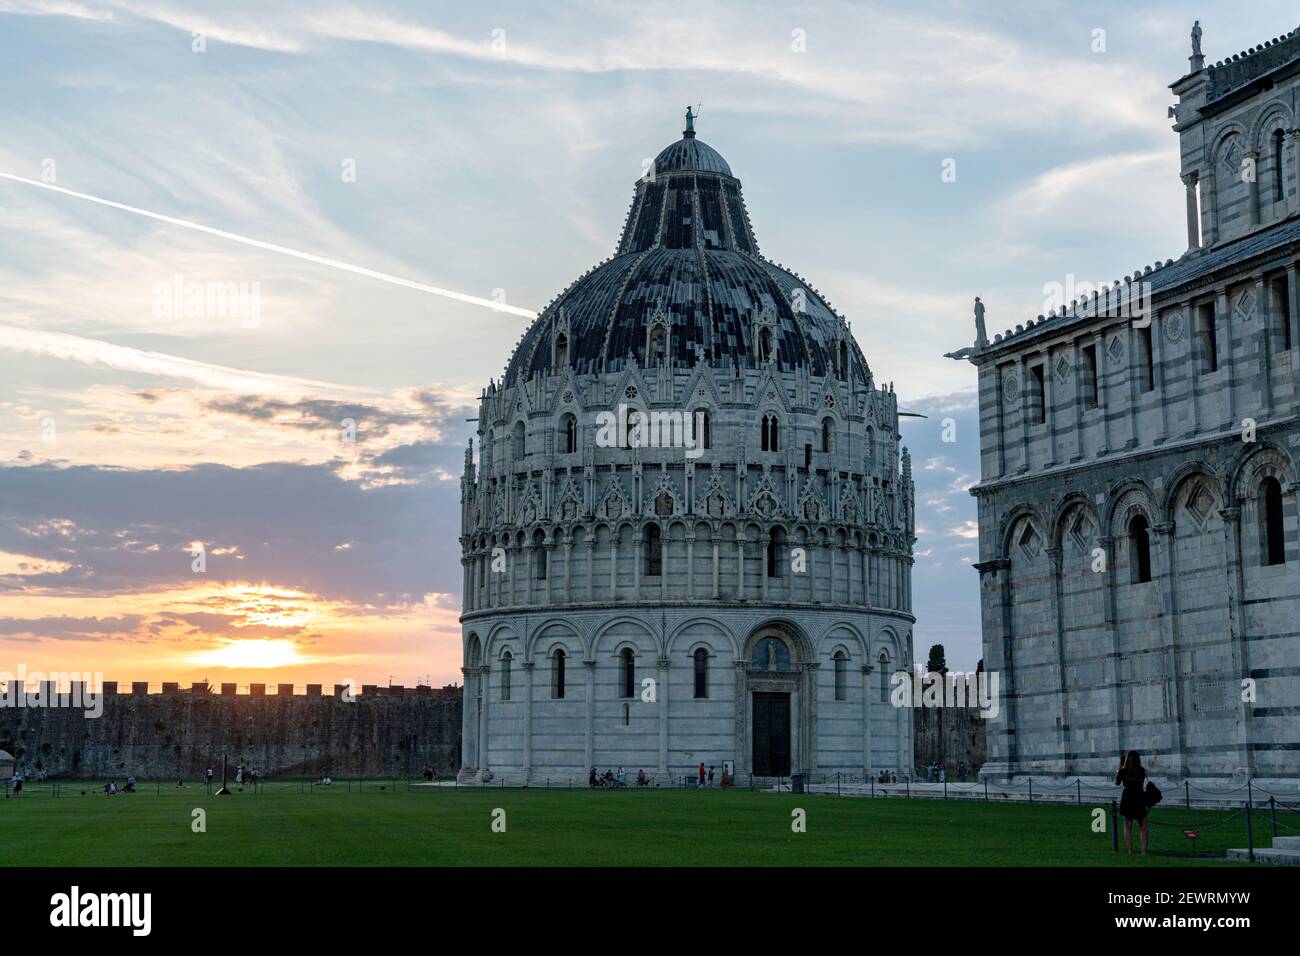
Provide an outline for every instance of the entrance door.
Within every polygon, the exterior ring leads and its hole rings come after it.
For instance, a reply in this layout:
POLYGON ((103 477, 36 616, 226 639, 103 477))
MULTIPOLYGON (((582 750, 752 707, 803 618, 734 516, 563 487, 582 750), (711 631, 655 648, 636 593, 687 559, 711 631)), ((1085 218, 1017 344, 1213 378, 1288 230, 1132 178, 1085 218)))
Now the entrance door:
POLYGON ((784 776, 790 774, 790 694, 755 692, 753 696, 752 745, 752 773, 757 776, 784 776))

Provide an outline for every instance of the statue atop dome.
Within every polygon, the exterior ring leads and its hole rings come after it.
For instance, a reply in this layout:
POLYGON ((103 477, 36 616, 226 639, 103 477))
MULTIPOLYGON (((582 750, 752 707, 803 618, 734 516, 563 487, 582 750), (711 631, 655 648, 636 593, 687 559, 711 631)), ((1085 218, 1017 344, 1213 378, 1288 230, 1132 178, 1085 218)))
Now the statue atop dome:
POLYGON ((686 126, 683 132, 683 138, 695 138, 694 120, 698 117, 698 112, 693 112, 689 104, 686 110, 686 126))

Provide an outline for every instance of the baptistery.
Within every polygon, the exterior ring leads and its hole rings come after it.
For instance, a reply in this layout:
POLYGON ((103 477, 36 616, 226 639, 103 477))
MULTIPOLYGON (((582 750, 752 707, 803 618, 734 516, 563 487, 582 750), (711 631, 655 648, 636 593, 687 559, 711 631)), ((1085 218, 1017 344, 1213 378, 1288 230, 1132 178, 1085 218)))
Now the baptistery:
POLYGON ((638 182, 615 254, 577 279, 538 315, 479 400, 477 456, 471 439, 462 480, 463 642, 465 686, 462 781, 560 782, 620 768, 662 783, 696 782, 700 764, 739 784, 796 773, 864 775, 911 767, 911 713, 890 703, 891 677, 912 663, 911 592, 914 498, 909 455, 900 445, 894 388, 878 386, 847 322, 805 278, 762 257, 738 179, 721 155, 696 137, 690 110, 682 138, 662 150, 638 182))

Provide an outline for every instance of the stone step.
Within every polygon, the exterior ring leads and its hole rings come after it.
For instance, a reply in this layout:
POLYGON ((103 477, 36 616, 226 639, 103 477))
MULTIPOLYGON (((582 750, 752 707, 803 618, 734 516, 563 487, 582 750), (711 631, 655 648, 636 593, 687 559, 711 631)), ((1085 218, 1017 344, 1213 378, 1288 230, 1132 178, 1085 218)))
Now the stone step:
POLYGON ((1300 836, 1275 836, 1272 842, 1272 848, 1275 849, 1300 852, 1300 836))
MULTIPOLYGON (((1255 862, 1280 865, 1300 866, 1300 849, 1284 849, 1258 848, 1254 850, 1255 862)), ((1228 849, 1227 856, 1228 860, 1249 861, 1248 850, 1244 848, 1238 849, 1228 849)))

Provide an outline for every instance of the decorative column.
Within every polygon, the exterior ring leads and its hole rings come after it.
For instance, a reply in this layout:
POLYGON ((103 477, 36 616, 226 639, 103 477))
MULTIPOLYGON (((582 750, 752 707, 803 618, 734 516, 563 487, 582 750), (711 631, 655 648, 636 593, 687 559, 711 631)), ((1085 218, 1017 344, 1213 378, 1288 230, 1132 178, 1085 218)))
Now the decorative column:
MULTIPOLYGON (((1227 562, 1226 587, 1226 631, 1232 650, 1231 673, 1245 675, 1250 673, 1249 649, 1243 635, 1243 576, 1241 556, 1241 508, 1236 505, 1219 510, 1223 521, 1227 562)), ((1238 750, 1236 771, 1243 771, 1249 776, 1252 772, 1251 738, 1252 706, 1239 698, 1243 695, 1238 694, 1238 750)))
POLYGON ((489 732, 488 715, 490 682, 489 678, 490 668, 488 663, 480 664, 476 688, 476 695, 479 702, 479 726, 477 747, 478 765, 480 770, 487 769, 489 764, 489 732))
POLYGON ((981 601, 984 634, 988 636, 986 643, 986 671, 999 673, 1003 696, 1001 719, 988 725, 988 760, 981 773, 995 779, 1009 778, 1015 773, 1018 761, 1016 742, 1017 718, 1016 708, 1014 647, 1010 616, 1011 584, 1009 580, 1010 560, 1000 558, 974 564, 980 575, 981 601))
POLYGON ((1188 251, 1198 250, 1200 246, 1200 232, 1199 213, 1197 197, 1197 187, 1199 175, 1196 171, 1181 175, 1185 186, 1186 219, 1188 246, 1188 251))
POLYGON ((1039 351, 1043 361, 1044 378, 1043 407, 1043 417, 1047 427, 1047 456, 1043 467, 1052 467, 1056 462, 1056 432, 1053 412, 1054 408, 1055 376, 1051 361, 1051 352, 1049 347, 1045 347, 1039 351))
POLYGON ((769 579, 767 571, 766 560, 771 540, 770 532, 765 532, 760 535, 759 541, 760 553, 760 563, 762 566, 760 574, 761 592, 761 598, 763 602, 767 602, 769 594, 769 579))
MULTIPOLYGON (((1292 397, 1294 410, 1300 413, 1300 306, 1297 302, 1297 285, 1296 266, 1292 264, 1286 268, 1286 277, 1289 313, 1287 319, 1290 329, 1291 348, 1290 353, 1292 397)), ((1296 195, 1300 197, 1300 179, 1298 179, 1296 195)), ((1300 155, 1300 144, 1296 144, 1295 152, 1300 155)))
POLYGON ((872 664, 863 664, 862 669, 863 705, 863 758, 864 774, 870 775, 873 769, 872 760, 872 700, 870 676, 873 670, 872 664))
POLYGON ((711 534, 712 548, 712 598, 715 600, 719 599, 720 593, 720 539, 718 531, 714 529, 711 534))
POLYGON ((1166 679, 1166 692, 1173 718, 1168 744, 1173 767, 1163 768, 1167 774, 1176 778, 1185 776, 1184 704, 1183 689, 1177 650, 1179 633, 1179 612, 1176 593, 1177 563, 1175 524, 1172 520, 1153 525, 1153 579, 1160 582, 1163 607, 1161 634, 1165 646, 1168 675, 1166 679))
POLYGON ((737 776, 742 773, 749 774, 750 769, 751 755, 746 747, 747 738, 748 699, 747 678, 748 674, 747 661, 738 658, 732 663, 735 677, 734 696, 734 747, 737 776))
POLYGON ((471 701, 478 700, 472 693, 473 685, 477 678, 475 671, 468 667, 462 667, 463 692, 462 703, 462 763, 461 772, 477 769, 478 763, 477 743, 478 731, 478 720, 477 703, 471 708, 471 701))
POLYGON ((1056 706, 1058 721, 1055 762, 1059 773, 1066 774, 1070 772, 1069 759, 1069 739, 1068 682, 1066 672, 1064 642, 1065 626, 1062 595, 1063 579, 1063 549, 1053 539, 1053 546, 1045 549, 1049 562, 1051 581, 1049 592, 1049 618, 1051 622, 1056 655, 1057 681, 1056 706))
POLYGON ((1017 472, 1022 473, 1027 472, 1030 466, 1029 445, 1029 388, 1026 379, 1026 363, 1023 353, 1017 357, 1017 374, 1019 378, 1020 395, 1021 441, 1022 460, 1017 472))
POLYGON ((668 768, 669 717, 670 658, 660 656, 657 660, 657 700, 659 708, 659 742, 658 769, 660 773, 666 773, 668 768))
POLYGON ((1300 128, 1288 131, 1288 136, 1291 141, 1292 179, 1294 190, 1287 194, 1288 206, 1290 212, 1300 211, 1300 128))
POLYGON ((586 696, 584 721, 585 743, 585 755, 584 770, 595 765, 594 752, 594 721, 595 699, 595 676, 596 662, 592 660, 583 660, 586 678, 585 683, 586 696))
POLYGON ((806 716, 804 723, 804 746, 801 753, 803 769, 809 773, 814 773, 818 765, 817 751, 818 731, 817 725, 818 671, 821 664, 817 661, 808 661, 803 664, 804 675, 803 690, 806 703, 802 706, 806 716))
POLYGON ((525 696, 524 704, 523 753, 523 759, 524 785, 528 784, 532 766, 532 748, 531 744, 532 730, 533 695, 534 691, 533 680, 534 662, 530 659, 521 663, 525 696))
POLYGON ((744 564, 745 558, 745 545, 747 541, 746 531, 742 528, 737 528, 736 540, 738 599, 742 601, 746 599, 745 588, 744 564))
POLYGON ((1150 319, 1153 377, 1153 384, 1157 392, 1160 411, 1160 425, 1158 434, 1153 437, 1153 445, 1163 444, 1168 434, 1168 402, 1164 387, 1165 383, 1164 351, 1165 347, 1163 342, 1164 318, 1156 313, 1152 305, 1150 319))
POLYGON ((1271 418, 1273 414, 1273 391, 1272 358, 1274 352, 1273 341, 1273 333, 1275 322, 1284 322, 1287 318, 1276 315, 1271 296, 1265 284, 1263 274, 1255 274, 1256 316, 1258 320, 1256 330, 1257 342, 1256 355, 1260 357, 1262 380, 1260 391, 1261 418, 1271 418))
POLYGON ((1121 657, 1119 648, 1117 594, 1118 585, 1115 565, 1117 560, 1115 536, 1104 534, 1099 536, 1099 543, 1106 555, 1107 569, 1104 576, 1105 605, 1104 612, 1104 624, 1107 635, 1108 651, 1102 679, 1111 688, 1111 710, 1114 720, 1114 739, 1110 747, 1106 748, 1104 744, 1097 749, 1116 751, 1126 748, 1120 694, 1122 683, 1120 664, 1121 657))
POLYGON ((1216 290, 1215 305, 1215 323, 1218 330, 1218 347, 1219 369, 1226 369, 1227 411, 1227 418, 1221 427, 1225 430, 1236 430, 1237 420, 1235 409, 1235 373, 1234 348, 1230 307, 1226 286, 1216 290))
POLYGON ((549 537, 543 543, 543 550, 541 554, 541 560, 545 562, 544 567, 546 571, 546 576, 543 582, 542 594, 543 604, 549 606, 552 602, 552 582, 554 575, 554 562, 552 556, 555 546, 555 541, 549 537))
POLYGON ((687 561, 686 565, 687 571, 687 594, 688 600, 694 601, 695 597, 694 550, 695 534, 693 530, 688 530, 685 536, 687 555, 687 561))
POLYGON ((1099 330, 1094 335, 1094 350, 1096 357, 1096 370, 1099 416, 1101 424, 1101 441, 1096 457, 1102 457, 1110 451, 1110 431, 1108 417, 1108 409, 1106 381, 1110 373, 1111 362, 1105 347, 1105 337, 1104 330, 1099 330))

